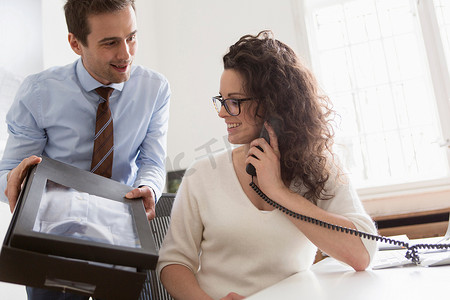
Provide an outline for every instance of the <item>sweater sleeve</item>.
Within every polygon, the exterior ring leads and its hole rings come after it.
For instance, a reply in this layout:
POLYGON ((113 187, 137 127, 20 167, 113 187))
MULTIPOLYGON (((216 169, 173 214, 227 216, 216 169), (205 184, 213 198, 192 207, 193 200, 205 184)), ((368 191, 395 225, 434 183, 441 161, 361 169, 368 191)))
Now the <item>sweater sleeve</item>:
POLYGON ((157 266, 157 272, 160 273, 164 267, 173 264, 180 264, 190 269, 195 275, 199 267, 200 244, 202 239, 203 227, 201 217, 199 211, 197 200, 190 191, 190 180, 191 176, 185 176, 180 186, 175 199, 171 214, 171 222, 169 228, 159 252, 159 258, 157 266))
MULTIPOLYGON (((371 234, 377 235, 377 230, 373 221, 369 215, 366 212, 361 201, 349 178, 344 174, 337 176, 334 173, 334 177, 330 177, 331 180, 327 183, 328 189, 327 191, 332 193, 335 196, 329 200, 322 200, 318 202, 318 206, 330 212, 341 215, 349 219, 353 223, 357 230, 371 234)), ((371 262, 377 250, 377 242, 370 239, 361 238, 361 239, 369 254, 371 262)))

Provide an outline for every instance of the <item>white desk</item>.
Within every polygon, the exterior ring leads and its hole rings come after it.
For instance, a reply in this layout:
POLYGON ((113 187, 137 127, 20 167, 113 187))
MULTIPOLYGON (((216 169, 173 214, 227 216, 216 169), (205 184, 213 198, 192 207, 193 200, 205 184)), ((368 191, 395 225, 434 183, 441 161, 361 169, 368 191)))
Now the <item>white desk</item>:
POLYGON ((448 286, 450 275, 450 266, 431 267, 409 266, 385 269, 357 272, 331 258, 327 258, 312 266, 311 270, 298 273, 278 283, 247 298, 251 300, 280 299, 286 300, 311 299, 318 300, 327 299, 339 300, 343 299, 348 300, 420 299, 449 299, 450 293, 448 286))

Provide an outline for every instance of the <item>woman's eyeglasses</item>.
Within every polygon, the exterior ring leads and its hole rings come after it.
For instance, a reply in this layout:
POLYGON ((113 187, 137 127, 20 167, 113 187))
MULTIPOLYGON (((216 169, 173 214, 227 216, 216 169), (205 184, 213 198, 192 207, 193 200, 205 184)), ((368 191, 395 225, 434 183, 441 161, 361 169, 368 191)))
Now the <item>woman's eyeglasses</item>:
POLYGON ((253 98, 235 99, 230 99, 232 98, 225 99, 224 100, 222 96, 213 96, 212 99, 214 105, 217 112, 219 113, 221 109, 222 106, 224 106, 226 110, 231 116, 235 116, 239 115, 241 111, 240 107, 240 103, 246 101, 253 100, 253 98))

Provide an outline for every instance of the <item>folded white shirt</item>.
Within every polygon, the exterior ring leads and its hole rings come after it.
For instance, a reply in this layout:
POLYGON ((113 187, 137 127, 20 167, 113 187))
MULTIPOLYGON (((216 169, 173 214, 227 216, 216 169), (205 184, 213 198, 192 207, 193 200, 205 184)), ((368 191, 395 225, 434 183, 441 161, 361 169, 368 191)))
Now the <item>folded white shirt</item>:
POLYGON ((141 247, 130 206, 124 203, 78 191, 74 189, 65 187, 50 181, 47 185, 42 197, 33 230, 37 232, 52 234, 114 245, 137 248, 141 247))

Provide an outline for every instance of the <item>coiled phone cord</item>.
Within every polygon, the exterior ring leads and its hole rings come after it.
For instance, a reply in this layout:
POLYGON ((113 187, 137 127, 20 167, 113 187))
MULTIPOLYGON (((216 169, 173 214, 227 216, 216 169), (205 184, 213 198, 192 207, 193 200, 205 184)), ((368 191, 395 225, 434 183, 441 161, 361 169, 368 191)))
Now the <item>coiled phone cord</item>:
POLYGON ((348 234, 371 240, 375 240, 381 242, 399 246, 407 249, 405 257, 417 265, 420 264, 420 258, 418 252, 419 249, 436 249, 440 250, 445 249, 450 249, 450 244, 419 244, 411 245, 407 242, 396 240, 382 236, 375 235, 349 228, 333 224, 294 212, 272 200, 260 190, 258 186, 253 181, 253 175, 251 184, 250 182, 250 187, 267 203, 273 207, 294 218, 310 223, 315 224, 328 229, 347 233, 348 234))

